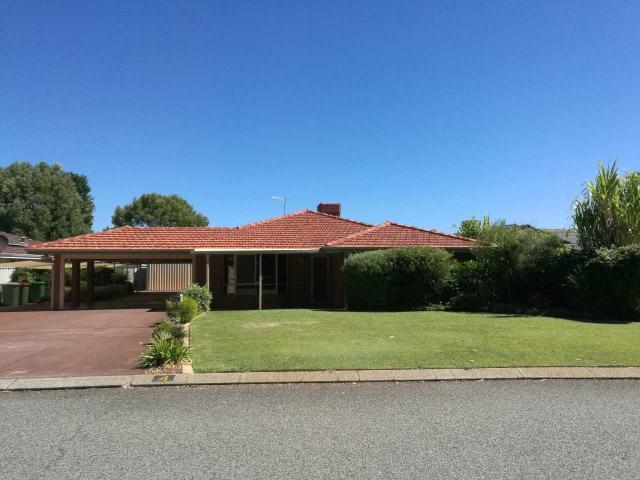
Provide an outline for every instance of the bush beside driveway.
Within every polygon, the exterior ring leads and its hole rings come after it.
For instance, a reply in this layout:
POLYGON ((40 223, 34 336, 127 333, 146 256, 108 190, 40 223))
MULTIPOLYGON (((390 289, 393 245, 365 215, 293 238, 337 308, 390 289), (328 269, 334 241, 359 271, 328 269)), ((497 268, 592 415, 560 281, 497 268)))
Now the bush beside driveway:
POLYGON ((553 317, 445 312, 358 312, 307 310, 265 310, 261 311, 213 311, 194 321, 190 330, 194 372, 237 371, 451 368, 528 366, 640 366, 640 323, 617 324, 589 323, 553 317))

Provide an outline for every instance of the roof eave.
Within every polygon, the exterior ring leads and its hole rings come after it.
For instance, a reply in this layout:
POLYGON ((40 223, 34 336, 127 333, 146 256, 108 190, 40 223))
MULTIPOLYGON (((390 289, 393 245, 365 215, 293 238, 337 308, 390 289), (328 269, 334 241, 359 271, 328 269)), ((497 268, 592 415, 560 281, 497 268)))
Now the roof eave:
POLYGON ((321 250, 318 248, 273 248, 274 247, 262 248, 247 247, 239 248, 231 248, 221 247, 219 248, 197 248, 190 251, 194 254, 203 254, 210 253, 221 254, 230 253, 228 254, 237 253, 245 253, 249 254, 254 253, 263 253, 261 254, 270 253, 317 253, 321 250))
POLYGON ((360 250, 376 250, 398 248, 428 247, 431 248, 440 248, 453 251, 466 251, 472 249, 475 245, 463 246, 451 246, 429 245, 397 245, 391 246, 385 245, 387 246, 326 246, 322 247, 321 251, 333 251, 338 252, 360 250))

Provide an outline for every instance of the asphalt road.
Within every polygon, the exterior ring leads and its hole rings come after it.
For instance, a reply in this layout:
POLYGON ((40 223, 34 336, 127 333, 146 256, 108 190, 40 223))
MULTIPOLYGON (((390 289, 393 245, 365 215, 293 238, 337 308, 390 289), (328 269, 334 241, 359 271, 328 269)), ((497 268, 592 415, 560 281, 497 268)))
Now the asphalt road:
POLYGON ((3 479, 51 478, 133 478, 306 479, 360 478, 364 479, 477 478, 637 479, 640 475, 640 381, 563 381, 510 381, 350 384, 140 388, 134 389, 0 393, 0 474, 3 479))

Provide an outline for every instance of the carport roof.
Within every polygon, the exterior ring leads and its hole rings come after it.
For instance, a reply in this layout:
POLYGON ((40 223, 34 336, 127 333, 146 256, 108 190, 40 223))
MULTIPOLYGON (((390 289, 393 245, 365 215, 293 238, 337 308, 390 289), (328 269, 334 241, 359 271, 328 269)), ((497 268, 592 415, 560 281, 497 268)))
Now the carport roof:
POLYGON ((420 245, 450 248, 466 248, 473 245, 473 241, 465 238, 388 222, 375 227, 369 224, 309 210, 297 212, 237 227, 121 227, 44 243, 29 250, 40 253, 52 253, 70 251, 204 251, 281 250, 285 251, 300 250, 318 250, 324 248, 359 247, 367 248, 420 245))

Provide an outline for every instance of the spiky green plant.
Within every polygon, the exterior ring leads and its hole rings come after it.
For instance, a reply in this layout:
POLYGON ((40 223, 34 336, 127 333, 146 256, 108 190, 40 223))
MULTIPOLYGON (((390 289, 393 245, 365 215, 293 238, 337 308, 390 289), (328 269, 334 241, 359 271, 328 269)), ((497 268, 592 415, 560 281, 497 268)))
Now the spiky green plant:
POLYGON ((166 320, 156 325, 154 329, 154 337, 162 332, 166 332, 170 334, 174 338, 178 340, 183 340, 186 334, 182 326, 171 321, 166 320))
POLYGON ((175 338, 168 331, 161 331, 154 334, 153 342, 147 346, 141 355, 138 365, 142 368, 160 367, 169 364, 177 364, 190 359, 191 350, 189 346, 184 345, 182 341, 175 338))
POLYGON ((586 182, 582 197, 575 201, 573 219, 574 225, 578 233, 580 245, 584 250, 593 251, 602 247, 622 246, 640 242, 640 174, 636 171, 620 177, 615 161, 611 166, 606 167, 599 163, 597 178, 586 182))

